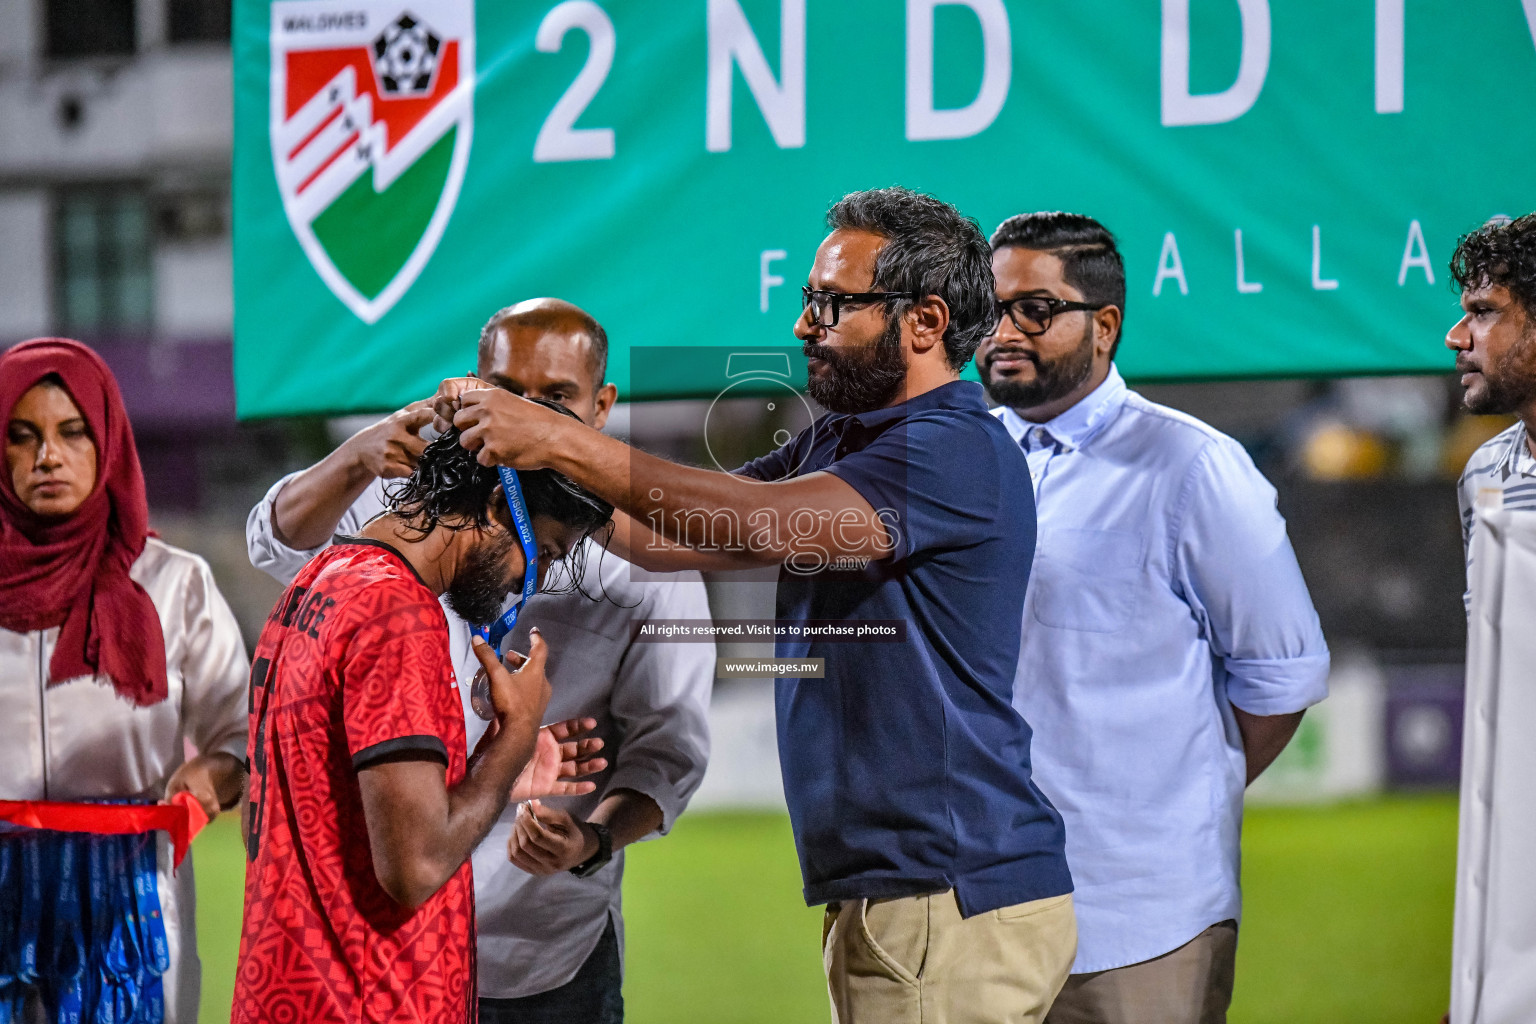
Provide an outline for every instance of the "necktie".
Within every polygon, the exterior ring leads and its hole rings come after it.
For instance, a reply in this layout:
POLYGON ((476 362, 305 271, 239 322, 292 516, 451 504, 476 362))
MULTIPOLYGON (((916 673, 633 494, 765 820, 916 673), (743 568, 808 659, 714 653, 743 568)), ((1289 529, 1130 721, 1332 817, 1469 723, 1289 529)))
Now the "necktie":
POLYGON ((1045 426, 1033 426, 1026 432, 1021 440, 1022 446, 1027 453, 1055 447, 1056 440, 1045 426))

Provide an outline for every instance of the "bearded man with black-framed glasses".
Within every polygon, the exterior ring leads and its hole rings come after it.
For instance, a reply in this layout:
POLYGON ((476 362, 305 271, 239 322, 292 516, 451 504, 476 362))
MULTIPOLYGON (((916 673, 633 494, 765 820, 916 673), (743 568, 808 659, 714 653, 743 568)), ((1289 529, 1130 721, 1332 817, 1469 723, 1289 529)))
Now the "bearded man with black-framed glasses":
POLYGON ((1240 898, 1238 868, 1243 792, 1289 742, 1305 709, 1326 696, 1329 655, 1270 486, 1238 443, 1199 421, 1129 391, 1114 364, 1125 306, 1124 265, 1112 234, 1093 218, 1069 213, 1037 213, 1007 219, 992 236, 998 318, 976 359, 1001 421, 1026 454, 1039 522, 1037 557, 1024 615, 1015 704, 1035 729, 1034 755, 1040 786, 1064 814, 1080 941, 1071 974, 1046 1020, 1050 1024, 1209 1024, 1225 1020, 1232 992, 1240 898))
POLYGON ((571 429, 533 404, 461 379, 443 383, 436 409, 485 464, 557 466, 617 504, 610 548, 649 570, 779 568, 776 706, 780 759, 807 903, 827 905, 822 952, 835 1020, 843 1023, 1038 1024, 1066 976, 1076 939, 1060 817, 1030 779, 1030 728, 1010 703, 1035 531, 1025 458, 987 409, 981 387, 959 376, 993 320, 990 251, 977 224, 935 198, 892 187, 850 194, 832 207, 793 329, 807 359, 810 395, 830 412, 774 452, 727 474, 676 465, 582 427, 571 429), (697 521, 741 525, 733 537, 688 532, 697 521))

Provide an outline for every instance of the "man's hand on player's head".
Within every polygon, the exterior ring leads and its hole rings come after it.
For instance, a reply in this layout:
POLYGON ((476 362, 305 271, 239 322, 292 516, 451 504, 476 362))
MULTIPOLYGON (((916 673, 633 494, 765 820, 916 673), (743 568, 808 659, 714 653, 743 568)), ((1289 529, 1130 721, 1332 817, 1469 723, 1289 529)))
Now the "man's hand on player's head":
MULTIPOLYGON (((580 423, 553 410, 498 389, 488 388, 464 392, 457 397, 458 408, 451 421, 461 432, 460 443, 468 450, 477 452, 478 461, 483 465, 495 465, 521 469, 549 468, 553 453, 559 449, 561 433, 580 423)), ((440 416, 443 406, 440 398, 438 410, 440 416)))
POLYGON ((601 738, 584 736, 597 726, 594 718, 575 718, 545 726, 539 731, 534 752, 513 786, 509 799, 514 803, 554 796, 572 796, 588 794, 595 789, 595 783, 587 778, 604 770, 608 766, 605 758, 595 756, 605 745, 601 738))
POLYGON ((472 375, 463 377, 447 378, 442 381, 436 394, 429 402, 433 409, 432 425, 439 433, 443 433, 452 427, 454 415, 458 412, 460 396, 469 391, 485 389, 491 386, 485 381, 472 375))
POLYGON ((418 432, 432 420, 432 399, 414 402, 357 433, 342 444, 355 462, 375 478, 395 479, 409 476, 414 470, 427 443, 418 432))

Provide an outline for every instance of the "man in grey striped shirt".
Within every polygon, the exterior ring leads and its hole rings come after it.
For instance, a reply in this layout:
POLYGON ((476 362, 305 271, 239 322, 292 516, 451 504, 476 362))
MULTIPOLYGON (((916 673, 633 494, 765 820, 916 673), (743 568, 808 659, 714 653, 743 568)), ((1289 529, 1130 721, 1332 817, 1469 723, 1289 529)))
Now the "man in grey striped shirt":
POLYGON ((1451 275, 1462 291, 1463 316, 1446 336, 1446 346, 1456 353, 1456 368, 1465 392, 1462 405, 1473 414, 1518 415, 1519 421, 1481 446, 1470 459, 1458 485, 1463 538, 1469 557, 1476 508, 1536 509, 1536 446, 1531 433, 1536 426, 1536 213, 1513 220, 1492 220, 1460 240, 1451 261, 1451 275))

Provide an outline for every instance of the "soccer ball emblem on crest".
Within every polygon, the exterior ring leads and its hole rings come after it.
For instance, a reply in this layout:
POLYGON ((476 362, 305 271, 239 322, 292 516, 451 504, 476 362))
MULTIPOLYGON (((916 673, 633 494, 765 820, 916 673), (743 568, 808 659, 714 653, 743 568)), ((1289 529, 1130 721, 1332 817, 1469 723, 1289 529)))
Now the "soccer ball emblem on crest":
POLYGON ((452 214, 468 161, 473 125, 474 61, 474 0, 272 0, 270 137, 274 171, 287 218, 305 255, 331 292, 366 324, 376 323, 405 294, 430 259, 452 214))
POLYGON ((373 41, 374 68, 383 93, 393 96, 423 95, 429 93, 441 41, 433 32, 409 13, 403 13, 373 41))

